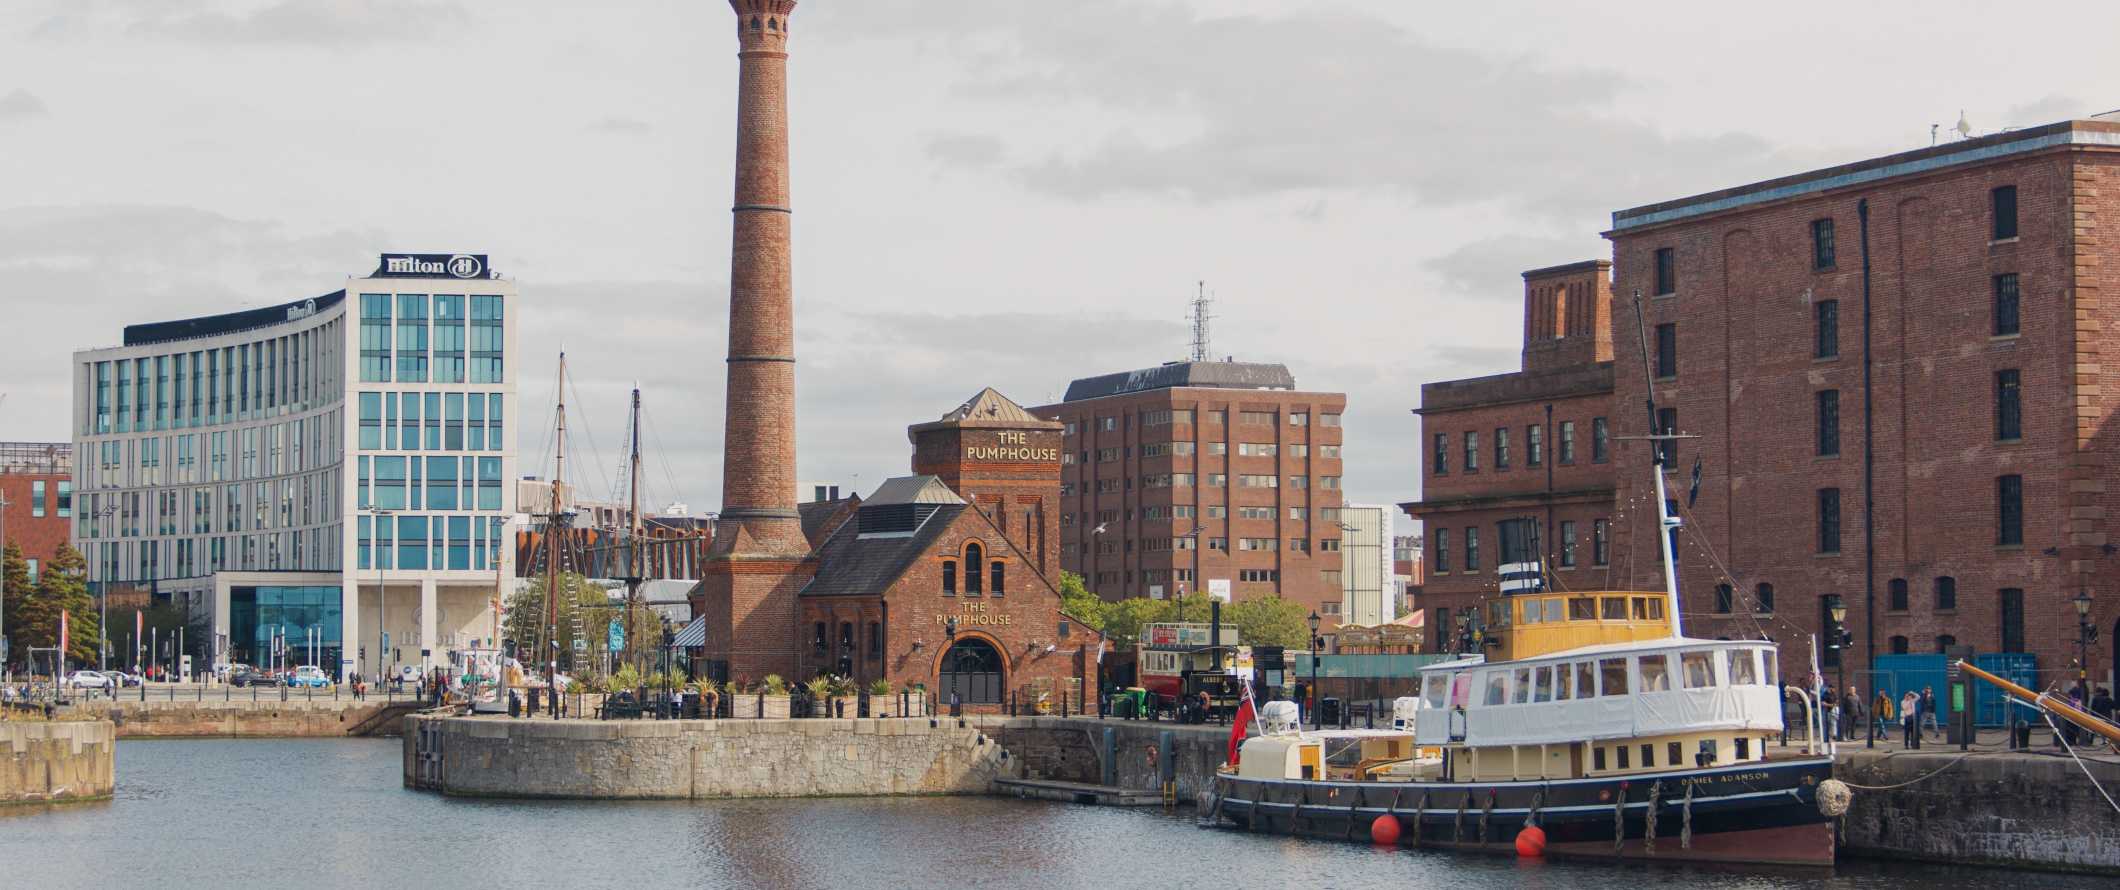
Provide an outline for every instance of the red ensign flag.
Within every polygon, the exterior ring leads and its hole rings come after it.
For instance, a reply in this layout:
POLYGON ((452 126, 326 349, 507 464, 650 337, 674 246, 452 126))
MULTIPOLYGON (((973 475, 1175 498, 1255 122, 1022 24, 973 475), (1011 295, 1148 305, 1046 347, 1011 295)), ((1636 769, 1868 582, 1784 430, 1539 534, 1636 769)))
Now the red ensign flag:
POLYGON ((1239 763, 1240 747, 1256 714, 1251 692, 1251 686, 1248 682, 1243 685, 1243 694, 1241 702, 1232 722, 1232 730, 1228 745, 1227 761, 1233 766, 1239 763))

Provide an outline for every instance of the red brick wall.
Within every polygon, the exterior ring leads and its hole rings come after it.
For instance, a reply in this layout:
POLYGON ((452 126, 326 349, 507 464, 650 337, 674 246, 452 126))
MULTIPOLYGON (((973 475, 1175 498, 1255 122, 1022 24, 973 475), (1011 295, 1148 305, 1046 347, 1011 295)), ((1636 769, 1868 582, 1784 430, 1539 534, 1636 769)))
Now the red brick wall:
POLYGON ((0 473, 0 497, 7 501, 4 529, 5 541, 20 546, 25 558, 40 560, 40 566, 49 566, 60 545, 68 542, 72 519, 58 515, 58 489, 61 482, 71 483, 71 475, 0 473), (42 480, 45 490, 44 517, 35 517, 32 502, 34 483, 42 480))
POLYGON ((1039 571, 1057 577, 1059 569, 1059 457, 1062 445, 1059 425, 1035 429, 1020 424, 995 427, 917 425, 910 434, 914 442, 913 473, 935 475, 966 499, 988 513, 1013 544, 1027 552, 1039 571))
MULTIPOLYGON (((1678 407, 1680 430, 1703 437, 1680 445, 1680 470, 1702 458, 1703 482, 1692 528, 1682 536, 1681 578, 1690 633, 1701 636, 1769 634, 1783 642, 1785 668, 1808 660, 1802 636, 1817 629, 1820 597, 1840 593, 1849 603, 1859 665, 1864 636, 1862 294, 1859 199, 1868 201, 1873 353, 1876 647, 1885 653, 1893 636, 1906 636, 1911 652, 1931 652, 1940 633, 1989 652, 2001 645, 2001 587, 2025 590, 2025 641, 2047 670, 2073 660, 2074 615, 2065 601, 2086 583, 2103 604, 2115 598, 2101 512, 2112 495, 2097 440, 2110 414, 2098 349, 2110 335, 2096 323, 2095 286, 2114 273, 2099 261, 2098 211, 2114 212, 2110 155, 2052 151, 1612 234, 1619 299, 1652 292, 1653 250, 1676 248, 1677 294, 1643 299, 1647 325, 1677 324, 1679 374, 1656 385, 1658 404, 1678 407), (1738 590, 1773 583, 1777 602, 1773 619, 1714 615, 1710 598, 1725 569, 1738 590), (1994 371, 2020 369, 2024 385, 2022 441, 1997 443, 1994 432, 1994 371), (2024 545, 1996 544, 1996 476, 2024 476, 2024 545), (1991 278, 2007 271, 2021 276, 2022 334, 1991 337, 1991 278), (1840 455, 1816 455, 1814 393, 1830 387, 1840 391, 1840 455), (2002 184, 2018 188, 2020 237, 1990 244, 1989 190, 2002 184), (1841 548, 1835 556, 1817 553, 1817 489, 1841 490, 1841 548), (1826 298, 1840 301, 1840 355, 1813 358, 1813 304, 1826 298), (1813 269, 1810 222, 1834 218, 1838 262, 1829 270, 1813 269), (1887 594, 1893 577, 1909 581, 1911 610, 1889 612, 1887 594), (1935 608, 1935 578, 1956 579, 1957 609, 1935 608), (2079 256, 2098 279, 2073 280, 2079 256)), ((1636 507, 1618 536, 1647 535, 1647 448, 1619 447, 1619 503, 1636 507)), ((1618 406, 1641 405, 1644 383, 1639 352, 1621 348, 1616 372, 1618 406)), ((1649 424, 1640 410, 1618 410, 1614 435, 1642 435, 1649 424)), ((1625 564, 1636 586, 1661 584, 1653 557, 1625 564)), ((1622 304, 1617 340, 1632 342, 1631 306, 1622 304)))

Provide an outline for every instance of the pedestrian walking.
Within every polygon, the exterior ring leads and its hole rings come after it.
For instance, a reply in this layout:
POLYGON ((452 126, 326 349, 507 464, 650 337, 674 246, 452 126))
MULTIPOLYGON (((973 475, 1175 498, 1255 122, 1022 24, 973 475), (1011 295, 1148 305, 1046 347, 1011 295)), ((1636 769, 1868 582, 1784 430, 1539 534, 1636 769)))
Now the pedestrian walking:
POLYGON ((1900 716, 1902 728, 1902 749, 1918 748, 1920 740, 1919 735, 1919 713, 1921 700, 1918 694, 1910 690, 1902 697, 1900 704, 1900 716))
POLYGON ((1856 688, 1851 685, 1846 688, 1842 696, 1845 710, 1845 715, 1841 727, 1841 740, 1852 742, 1857 734, 1857 727, 1866 725, 1865 712, 1862 698, 1856 688))
POLYGON ((1923 727, 1935 729, 1940 739, 1942 734, 1937 714, 1937 703, 1932 687, 1925 686, 1920 697, 1920 714, 1923 727))
POLYGON ((1872 706, 1871 720, 1872 734, 1889 738, 1889 727, 1894 719, 1895 711, 1892 699, 1886 691, 1880 689, 1872 706))
POLYGON ((2093 714, 2109 722, 2113 720, 2115 715, 2115 701, 2107 687, 2099 685, 2091 700, 2090 709, 2093 714))

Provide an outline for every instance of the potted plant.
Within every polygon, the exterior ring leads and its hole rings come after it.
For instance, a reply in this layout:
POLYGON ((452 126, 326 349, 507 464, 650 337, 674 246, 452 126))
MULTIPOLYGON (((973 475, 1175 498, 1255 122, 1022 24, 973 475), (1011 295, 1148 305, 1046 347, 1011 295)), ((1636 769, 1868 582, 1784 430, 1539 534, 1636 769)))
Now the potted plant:
POLYGON ((870 699, 870 717, 884 717, 893 715, 897 700, 889 679, 877 678, 868 685, 868 692, 870 699))
POLYGON ((785 679, 776 674, 768 674, 761 685, 763 695, 762 712, 761 716, 768 719, 786 719, 790 717, 789 685, 785 679))
POLYGON ((703 716, 711 718, 719 715, 718 707, 721 694, 721 688, 712 678, 699 678, 693 682, 693 690, 700 700, 700 712, 703 716))
POLYGON ((924 716, 928 714, 928 693, 923 683, 911 683, 904 688, 906 704, 906 716, 924 716))
POLYGON ((762 687, 754 688, 745 677, 739 677, 730 681, 726 691, 730 697, 731 707, 730 712, 732 717, 754 719, 762 717, 762 687))
POLYGON ((832 717, 830 708, 832 691, 831 678, 824 674, 820 674, 803 684, 806 693, 809 712, 806 716, 819 717, 832 717))
POLYGON ((857 717, 859 712, 858 688, 851 678, 843 675, 833 675, 828 680, 828 690, 831 697, 832 708, 829 716, 842 717, 857 717))

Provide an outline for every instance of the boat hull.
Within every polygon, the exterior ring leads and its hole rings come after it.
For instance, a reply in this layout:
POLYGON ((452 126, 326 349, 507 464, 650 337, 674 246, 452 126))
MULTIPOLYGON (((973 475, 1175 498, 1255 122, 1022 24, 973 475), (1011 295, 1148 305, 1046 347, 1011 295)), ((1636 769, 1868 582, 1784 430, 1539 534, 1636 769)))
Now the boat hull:
POLYGON ((1561 856, 1830 867, 1834 860, 1834 822, 1817 807, 1817 787, 1832 775, 1830 758, 1811 758, 1626 777, 1526 782, 1362 782, 1259 779, 1222 775, 1215 780, 1215 819, 1253 831, 1369 842, 1371 823, 1387 812, 1400 822, 1400 845, 1514 853, 1517 834, 1534 821, 1546 835, 1548 854, 1561 856))

